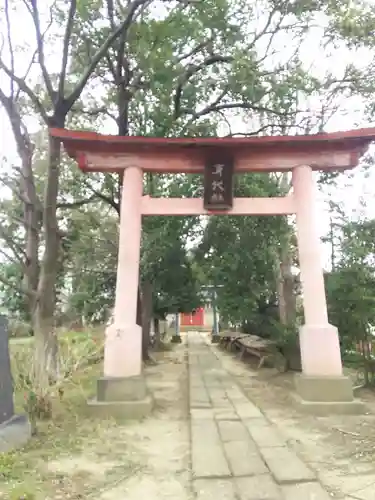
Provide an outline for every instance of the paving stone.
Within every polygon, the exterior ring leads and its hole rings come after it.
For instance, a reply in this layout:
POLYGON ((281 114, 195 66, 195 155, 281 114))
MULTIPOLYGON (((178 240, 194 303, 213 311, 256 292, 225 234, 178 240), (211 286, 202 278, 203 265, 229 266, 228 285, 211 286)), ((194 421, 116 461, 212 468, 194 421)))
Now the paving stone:
MULTIPOLYGON (((265 474, 246 478, 236 478, 235 481, 238 491, 240 500, 284 500, 280 488, 269 474, 265 474)), ((302 496, 299 500, 305 500, 302 496)))
POLYGON ((234 401, 243 402, 247 402, 248 400, 246 397, 238 387, 237 385, 233 384, 233 385, 230 389, 226 389, 227 396, 234 402, 234 401))
POLYGON ((220 435, 223 442, 234 441, 244 441, 249 439, 248 431, 244 425, 241 421, 223 420, 218 421, 218 426, 220 435))
POLYGON ((245 441, 229 442, 224 443, 224 449, 231 469, 235 477, 241 476, 265 474, 265 473, 269 472, 265 464, 256 448, 255 444, 250 442, 250 440, 245 441))
POLYGON ((285 483, 293 483, 305 481, 306 482, 316 480, 316 477, 312 470, 291 450, 287 446, 283 447, 273 447, 260 448, 260 452, 263 458, 278 484, 285 483))
POLYGON ((263 415, 259 409, 259 408, 249 401, 245 403, 238 403, 234 400, 233 404, 238 414, 242 419, 255 418, 261 418, 264 416, 263 415))
POLYGON ((192 387, 190 391, 190 398, 193 399, 208 399, 208 393, 205 387, 192 387))
MULTIPOLYGON (((332 498, 329 494, 319 483, 315 482, 309 483, 302 483, 290 485, 284 485, 281 487, 285 500, 332 500, 332 498)), ((373 497, 375 499, 375 491, 373 497)), ((369 499, 372 497, 366 497, 369 499)))
POLYGON ((216 444, 221 443, 219 432, 215 421, 208 419, 203 419, 199 420, 191 420, 191 434, 192 440, 205 440, 208 444, 208 441, 212 441, 216 444))
POLYGON ((214 418, 214 413, 213 409, 209 408, 191 408, 190 411, 190 415, 193 420, 197 420, 206 419, 213 420, 214 418))
POLYGON ((196 495, 197 500, 237 500, 236 492, 233 480, 227 479, 201 479, 193 481, 193 488, 196 495))
POLYGON ((228 399, 224 390, 220 388, 210 386, 206 386, 208 387, 208 392, 210 396, 210 397, 217 398, 223 398, 228 399))
POLYGON ((235 413, 234 409, 232 406, 229 408, 215 408, 213 409, 214 415, 215 420, 219 421, 222 420, 234 421, 238 421, 241 419, 240 418, 237 413, 235 413))
POLYGON ((224 455, 223 448, 221 444, 211 442, 211 440, 192 440, 192 469, 193 477, 197 478, 218 477, 229 477, 231 474, 227 461, 224 455))
POLYGON ((207 401, 192 400, 190 403, 190 407, 192 408, 199 409, 210 409, 211 407, 211 403, 207 401))
POLYGON ((258 419, 254 418, 244 422, 252 438, 259 447, 281 447, 286 445, 286 439, 278 431, 272 424, 268 423, 265 418, 260 418, 258 419))
POLYGON ((224 400, 220 400, 216 399, 211 401, 212 407, 218 409, 224 409, 229 410, 233 408, 233 407, 230 401, 224 400))

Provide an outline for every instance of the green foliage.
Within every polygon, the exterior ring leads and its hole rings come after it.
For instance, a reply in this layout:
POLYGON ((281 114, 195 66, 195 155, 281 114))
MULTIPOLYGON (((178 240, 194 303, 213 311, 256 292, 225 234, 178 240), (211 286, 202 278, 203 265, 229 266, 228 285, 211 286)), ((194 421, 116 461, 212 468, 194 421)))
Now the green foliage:
POLYGON ((353 349, 359 341, 366 342, 372 338, 371 331, 375 323, 375 279, 374 264, 375 248, 374 244, 375 220, 353 221, 355 222, 346 221, 336 228, 336 240, 339 232, 339 247, 334 270, 326 275, 326 284, 330 321, 339 328, 340 336, 343 349, 353 349))
POLYGON ((330 321, 339 328, 343 348, 352 348, 357 342, 361 340, 365 341, 369 336, 369 326, 375 324, 375 278, 373 268, 362 264, 352 264, 327 275, 326 282, 330 321))
POLYGON ((22 290, 23 273, 21 265, 16 262, 4 262, 0 264, 0 272, 4 279, 1 285, 0 293, 2 306, 6 312, 22 321, 26 322, 30 322, 30 312, 28 308, 26 297, 22 290))
MULTIPOLYGON (((205 275, 210 283, 216 286, 218 291, 218 307, 222 316, 227 320, 237 323, 246 323, 251 318, 258 315, 260 308, 266 309, 275 304, 275 255, 282 235, 286 230, 285 221, 280 217, 251 216, 243 217, 217 216, 209 220, 201 243, 196 253, 196 258, 204 270, 205 275)), ((267 175, 254 174, 240 177, 235 188, 235 193, 240 196, 271 196, 277 193, 278 189, 274 179, 267 175)))

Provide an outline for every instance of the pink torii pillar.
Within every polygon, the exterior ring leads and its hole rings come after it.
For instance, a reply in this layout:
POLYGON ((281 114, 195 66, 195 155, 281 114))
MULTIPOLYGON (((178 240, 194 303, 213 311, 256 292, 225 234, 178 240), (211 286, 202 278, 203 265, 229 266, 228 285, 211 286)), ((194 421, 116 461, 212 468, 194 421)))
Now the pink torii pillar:
POLYGON ((143 178, 143 170, 135 166, 131 166, 124 170, 120 215, 120 228, 117 275, 116 292, 113 324, 107 328, 106 335, 104 359, 104 376, 121 378, 128 377, 140 376, 142 371, 142 328, 136 324, 138 283, 139 279, 139 263, 140 257, 143 178))
POLYGON ((316 207, 313 170, 341 170, 355 167, 371 141, 375 140, 375 128, 331 134, 320 134, 312 136, 296 136, 236 138, 225 139, 199 138, 167 139, 107 136, 88 132, 75 132, 62 129, 51 129, 50 134, 62 140, 69 155, 77 161, 84 172, 115 172, 124 174, 122 190, 119 247, 114 322, 106 331, 104 363, 104 376, 98 380, 97 399, 89 404, 99 414, 119 414, 125 416, 141 416, 148 413, 153 405, 142 376, 142 330, 136 323, 136 316, 142 216, 153 215, 215 215, 204 210, 203 199, 153 198, 143 195, 143 172, 166 173, 203 173, 207 151, 229 153, 233 156, 236 173, 254 172, 292 171, 293 193, 285 197, 267 198, 235 198, 232 209, 225 212, 231 215, 296 215, 298 246, 305 318, 305 323, 300 330, 300 344, 302 373, 295 377, 295 401, 299 408, 316 413, 337 412, 355 413, 363 410, 363 406, 354 399, 350 380, 343 376, 338 331, 328 320, 323 271, 320 256, 320 242, 317 230, 315 214, 316 207))
POLYGON ((337 328, 329 324, 328 318, 323 271, 321 263, 321 250, 320 239, 317 232, 316 215, 315 188, 312 168, 308 166, 298 166, 293 171, 292 176, 296 213, 298 248, 303 297, 305 324, 300 331, 300 344, 303 373, 309 376, 342 376, 342 366, 338 332, 337 328))

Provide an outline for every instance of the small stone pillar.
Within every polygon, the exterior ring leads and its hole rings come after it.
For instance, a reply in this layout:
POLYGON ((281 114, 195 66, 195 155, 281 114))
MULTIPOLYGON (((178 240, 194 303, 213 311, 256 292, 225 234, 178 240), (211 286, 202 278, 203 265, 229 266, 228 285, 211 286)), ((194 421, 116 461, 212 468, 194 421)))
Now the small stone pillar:
POLYGON ((142 328, 136 324, 141 234, 141 208, 143 188, 143 171, 136 166, 126 167, 124 174, 121 201, 119 246, 116 291, 113 323, 107 328, 105 336, 104 363, 104 377, 98 380, 97 395, 97 400, 91 402, 90 406, 99 414, 139 418, 151 410, 151 400, 147 393, 145 381, 142 376, 142 328))
POLYGON ((182 342, 181 338, 180 327, 180 314, 177 312, 175 315, 175 334, 172 336, 171 341, 173 343, 180 343, 182 342))
POLYGON ((31 426, 26 415, 14 415, 13 390, 13 386, 10 362, 8 330, 8 322, 5 316, 0 315, 0 453, 7 452, 17 447, 23 446, 31 437, 31 426))
POLYGON ((353 404, 353 392, 350 380, 342 375, 342 366, 339 339, 337 328, 328 323, 328 318, 323 271, 321 263, 320 248, 320 240, 317 230, 315 211, 315 188, 312 168, 308 166, 299 166, 293 170, 292 178, 296 211, 298 248, 305 320, 305 324, 300 328, 300 340, 302 375, 297 375, 295 380, 297 393, 300 397, 300 404, 304 403, 311 410, 316 410, 317 413, 336 410, 356 413, 359 409, 359 404, 353 404))
POLYGON ((212 333, 211 338, 212 343, 218 343, 220 338, 219 336, 218 319, 216 300, 217 297, 216 290, 213 290, 212 295, 212 300, 213 320, 213 329, 212 333))

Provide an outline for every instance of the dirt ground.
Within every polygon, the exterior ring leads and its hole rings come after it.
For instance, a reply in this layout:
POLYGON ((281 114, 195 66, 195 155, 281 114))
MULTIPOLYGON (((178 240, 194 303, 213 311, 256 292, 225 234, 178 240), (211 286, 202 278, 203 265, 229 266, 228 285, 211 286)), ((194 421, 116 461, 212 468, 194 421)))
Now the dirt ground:
POLYGON ((44 442, 42 436, 15 455, 14 463, 0 471, 0 498, 8 500, 65 500, 72 499, 119 500, 123 498, 127 500, 170 500, 175 499, 190 500, 189 469, 189 442, 187 398, 187 371, 183 346, 177 346, 175 351, 155 354, 159 365, 146 368, 147 382, 154 395, 156 402, 154 414, 143 421, 123 424, 110 420, 77 419, 77 425, 69 445, 65 442, 62 453, 56 427, 52 432, 56 453, 44 442))
MULTIPOLYGON (((120 425, 114 421, 93 420, 78 418, 69 442, 64 444, 64 452, 59 447, 59 435, 54 427, 53 444, 47 453, 47 440, 43 436, 13 456, 13 463, 0 464, 0 498, 7 500, 66 500, 70 499, 121 500, 192 500, 189 466, 189 440, 187 384, 187 369, 184 346, 176 345, 174 351, 156 354, 158 365, 146 368, 147 380, 156 400, 155 413, 144 421, 120 425)), ((290 403, 290 390, 293 384, 293 374, 278 375, 274 370, 265 368, 257 371, 247 362, 239 362, 233 355, 224 353, 217 346, 213 348, 222 361, 224 367, 231 373, 249 397, 281 431, 304 460, 317 471, 322 482, 336 499, 349 500, 375 500, 375 395, 365 391, 359 394, 368 403, 369 413, 361 416, 314 417, 298 414, 290 403)))
POLYGON ((375 393, 368 390, 360 390, 356 395, 366 402, 368 413, 360 416, 340 416, 316 417, 304 415, 294 410, 291 402, 290 393, 293 386, 293 373, 279 374, 274 370, 265 368, 257 371, 249 360, 240 363, 233 355, 225 353, 215 347, 216 352, 227 370, 231 372, 244 391, 259 407, 287 438, 289 442, 306 462, 317 471, 322 482, 331 493, 333 498, 343 499, 375 500, 375 393))

